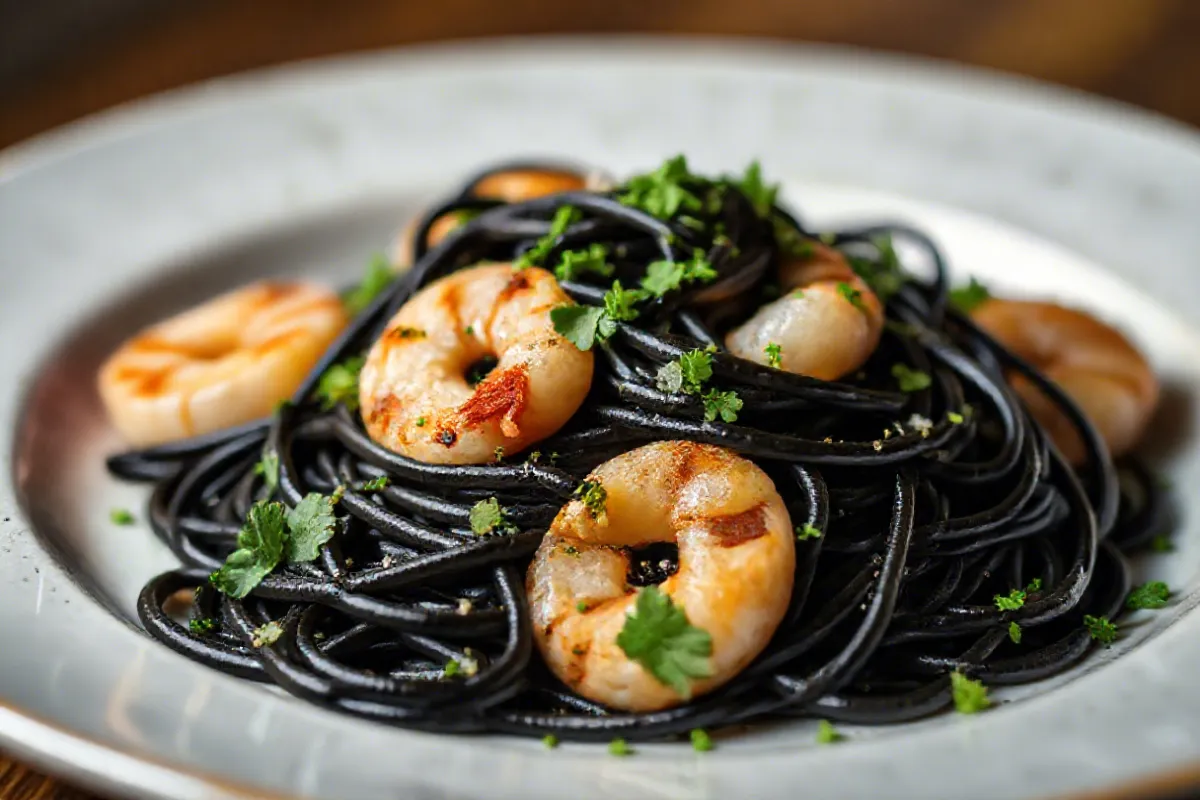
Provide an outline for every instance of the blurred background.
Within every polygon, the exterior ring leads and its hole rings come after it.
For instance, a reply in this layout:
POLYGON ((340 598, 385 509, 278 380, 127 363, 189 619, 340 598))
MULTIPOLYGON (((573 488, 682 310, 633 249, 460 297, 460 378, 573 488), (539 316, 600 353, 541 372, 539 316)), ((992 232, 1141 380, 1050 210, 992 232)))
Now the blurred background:
POLYGON ((925 56, 1035 77, 1132 103, 1196 125, 1200 115, 1200 0, 606 0, 602 2, 563 0, 354 0, 348 3, 319 0, 0 0, 0 148, 107 106, 200 80, 293 60, 415 43, 525 34, 657 33, 671 35, 765 36, 784 41, 835 43, 925 56))

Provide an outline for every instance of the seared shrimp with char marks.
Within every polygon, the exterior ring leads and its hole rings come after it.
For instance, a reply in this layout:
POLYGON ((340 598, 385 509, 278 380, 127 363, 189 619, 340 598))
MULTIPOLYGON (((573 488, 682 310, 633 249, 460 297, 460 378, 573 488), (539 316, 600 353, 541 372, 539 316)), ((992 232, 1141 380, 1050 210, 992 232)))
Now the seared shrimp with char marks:
POLYGON ((783 296, 761 307, 754 315, 727 335, 726 346, 734 355, 763 364, 768 364, 767 345, 778 345, 779 369, 824 380, 836 380, 859 369, 878 346, 883 329, 884 311, 878 297, 853 270, 843 255, 833 248, 813 242, 811 256, 784 262, 779 273, 783 296))
POLYGON ((281 401, 288 399, 349 320, 337 294, 323 287, 300 283, 260 282, 221 296, 145 330, 123 344, 102 366, 98 380, 99 393, 114 425, 131 445, 148 446, 207 433, 268 416, 281 401))
POLYGON ((493 460, 498 451, 510 456, 555 432, 579 409, 591 385, 594 354, 579 350, 553 328, 550 309, 572 302, 549 272, 535 267, 517 271, 509 264, 490 264, 460 270, 425 287, 405 303, 370 350, 360 376, 360 411, 370 437, 399 454, 429 463, 476 464, 493 460), (490 355, 498 360, 493 370, 473 388, 467 381, 468 369, 490 355))
MULTIPOLYGON (((1097 429, 1114 457, 1124 455, 1137 444, 1157 405, 1161 388, 1153 371, 1141 353, 1120 332, 1085 313, 1052 303, 992 298, 972 311, 973 321, 1016 354, 1033 365, 1071 397, 1097 429)), ((1025 377, 1013 374, 1009 382, 1070 463, 1081 466, 1087 459, 1082 439, 1065 413, 1025 377)))
POLYGON ((788 512, 768 475, 751 462, 723 448, 686 441, 668 441, 643 446, 604 463, 588 477, 604 488, 607 496, 601 514, 578 499, 561 509, 539 548, 526 578, 536 643, 551 670, 577 693, 613 708, 642 712, 675 706, 688 699, 627 656, 616 640, 636 602, 636 593, 627 580, 630 558, 627 550, 657 542, 678 543, 678 570, 657 588, 684 610, 690 624, 707 631, 712 641, 710 676, 690 682, 691 694, 703 694, 721 686, 745 668, 765 648, 785 614, 790 601, 795 569, 794 536, 788 512))

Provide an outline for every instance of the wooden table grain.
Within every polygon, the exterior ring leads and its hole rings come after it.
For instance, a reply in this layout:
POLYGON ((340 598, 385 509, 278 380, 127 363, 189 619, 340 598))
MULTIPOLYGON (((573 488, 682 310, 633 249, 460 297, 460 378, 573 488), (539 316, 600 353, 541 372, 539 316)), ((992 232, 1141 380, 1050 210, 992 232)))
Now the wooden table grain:
MULTIPOLYGON (((920 55, 1034 77, 1110 97, 1200 126, 1200 0, 736 0, 616 0, 573 2, 546 0, 461 0, 331 3, 326 0, 212 0, 206 3, 152 3, 147 0, 109 0, 108 7, 122 7, 90 27, 58 14, 63 34, 57 46, 27 47, 29 58, 0 85, 0 148, 117 103, 200 80, 293 60, 414 43, 524 34, 575 33, 642 33, 762 36, 789 41, 826 42, 920 55)), ((0 756, 0 798, 7 800, 84 800, 94 798, 0 756)), ((55 4, 0 4, 0 30, 34 30, 30 10, 55 4)))

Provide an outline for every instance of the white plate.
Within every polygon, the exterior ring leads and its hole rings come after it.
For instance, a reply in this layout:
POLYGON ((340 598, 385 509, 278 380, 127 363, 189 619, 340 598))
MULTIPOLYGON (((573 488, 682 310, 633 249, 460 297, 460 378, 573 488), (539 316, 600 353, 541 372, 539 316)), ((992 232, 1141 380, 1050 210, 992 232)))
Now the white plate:
POLYGON ((571 744, 549 753, 536 742, 498 737, 455 738, 416 734, 340 717, 192 664, 144 637, 128 622, 139 583, 172 560, 144 528, 112 528, 110 506, 140 507, 145 490, 108 480, 98 459, 112 444, 89 387, 94 364, 112 342, 158 312, 260 273, 300 271, 347 279, 407 212, 475 167, 514 155, 566 156, 627 172, 682 150, 703 171, 732 171, 757 156, 811 220, 899 216, 932 232, 959 271, 983 275, 1007 290, 1067 297, 1125 325, 1172 386, 1165 420, 1155 428, 1161 457, 1180 488, 1198 485, 1200 462, 1192 439, 1200 377, 1200 340, 1186 324, 1200 320, 1200 141, 1177 125, 1058 90, 912 62, 830 50, 647 40, 540 40, 412 50, 288 68, 210 84, 114 112, 0 154, 0 446, 14 453, 12 475, 0 487, 0 742, 20 755, 100 788, 157 797, 206 798, 268 794, 349 798, 866 797, 1029 797, 1090 790, 1200 767, 1200 687, 1192 678, 1200 657, 1197 501, 1186 493, 1179 552, 1139 566, 1181 590, 1169 610, 1134 618, 1121 645, 1090 658, 1081 670, 1051 682, 997 695, 1012 702, 975 718, 950 715, 903 727, 848 730, 853 742, 817 749, 808 723, 770 728, 726 740, 708 755, 675 745, 642 746, 635 758, 612 759, 601 748, 571 744))

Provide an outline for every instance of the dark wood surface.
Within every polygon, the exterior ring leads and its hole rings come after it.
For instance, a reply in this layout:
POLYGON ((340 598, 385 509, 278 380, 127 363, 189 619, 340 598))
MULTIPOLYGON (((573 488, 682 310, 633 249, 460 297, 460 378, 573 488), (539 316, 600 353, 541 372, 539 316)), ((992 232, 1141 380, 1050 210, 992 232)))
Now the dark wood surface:
MULTIPOLYGON (((157 3, 142 0, 37 0, 0 0, 0 148, 120 102, 204 79, 286 61, 421 42, 523 34, 628 32, 772 37, 789 41, 829 42, 920 55, 1026 75, 1108 96, 1200 126, 1200 0, 604 0, 442 0, 330 2, 326 0, 227 0, 157 3)), ((85 800, 88 796, 0 756, 0 797, 9 800, 85 800)))

